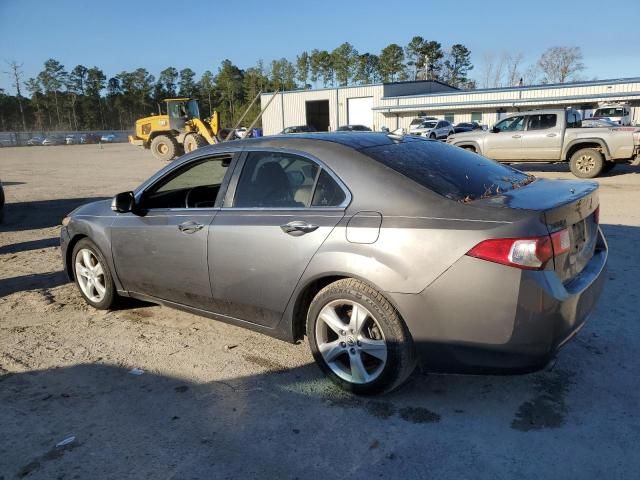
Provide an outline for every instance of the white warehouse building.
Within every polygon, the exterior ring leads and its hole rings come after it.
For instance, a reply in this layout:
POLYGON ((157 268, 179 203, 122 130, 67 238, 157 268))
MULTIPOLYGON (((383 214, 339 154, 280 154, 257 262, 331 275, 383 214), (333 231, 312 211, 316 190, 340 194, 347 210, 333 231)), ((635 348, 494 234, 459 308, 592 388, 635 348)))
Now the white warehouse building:
POLYGON ((429 115, 456 123, 473 121, 490 126, 508 113, 543 108, 573 107, 583 113, 583 118, 588 118, 593 110, 603 103, 625 103, 631 106, 632 124, 640 124, 640 77, 518 87, 470 90, 460 90, 440 82, 428 80, 424 81, 384 83, 359 86, 291 91, 263 94, 260 102, 263 109, 269 104, 263 115, 262 122, 265 135, 277 134, 287 127, 306 125, 311 125, 319 131, 334 131, 340 126, 351 124, 366 125, 374 130, 408 128, 411 121, 420 115, 429 115))

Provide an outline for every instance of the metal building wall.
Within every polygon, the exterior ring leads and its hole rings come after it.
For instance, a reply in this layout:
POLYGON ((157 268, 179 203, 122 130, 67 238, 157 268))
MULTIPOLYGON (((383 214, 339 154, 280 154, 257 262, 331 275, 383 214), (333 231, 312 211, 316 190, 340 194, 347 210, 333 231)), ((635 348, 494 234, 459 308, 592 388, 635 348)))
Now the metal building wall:
MULTIPOLYGON (((325 99, 329 101, 331 131, 348 122, 347 106, 349 98, 373 96, 373 125, 376 130, 386 127, 392 130, 399 128, 408 128, 411 121, 421 112, 443 119, 446 113, 454 113, 455 123, 471 121, 471 112, 482 112, 482 124, 493 125, 498 119, 498 111, 505 113, 548 107, 572 106, 581 110, 583 106, 606 102, 628 102, 634 106, 636 121, 640 121, 640 78, 632 78, 571 84, 456 92, 383 98, 384 88, 382 84, 353 87, 343 87, 328 89, 285 92, 281 99, 276 99, 264 115, 263 122, 265 134, 277 133, 287 126, 306 124, 305 101, 325 99)), ((261 100, 263 108, 271 95, 266 93, 261 100)))

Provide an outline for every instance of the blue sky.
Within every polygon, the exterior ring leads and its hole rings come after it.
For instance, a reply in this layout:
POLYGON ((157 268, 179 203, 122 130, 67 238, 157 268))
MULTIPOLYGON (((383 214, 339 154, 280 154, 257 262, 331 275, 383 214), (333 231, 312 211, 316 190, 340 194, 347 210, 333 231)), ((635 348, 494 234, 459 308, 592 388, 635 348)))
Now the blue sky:
MULTIPOLYGON (((389 0, 383 1, 247 1, 188 2, 157 0, 150 1, 0 0, 0 62, 6 71, 5 59, 24 63, 25 78, 37 74, 46 58, 57 58, 69 71, 77 64, 101 67, 108 76, 142 66, 155 75, 166 66, 191 67, 199 76, 206 68, 216 72, 221 61, 227 57, 243 69, 252 66, 260 58, 267 64, 274 58, 286 57, 293 61, 300 51, 317 48, 330 50, 347 40, 360 51, 377 53, 390 42, 404 45, 416 34, 445 44, 462 43, 471 50, 477 76, 486 53, 522 52, 531 63, 549 46, 581 46, 584 56, 585 78, 611 78, 640 76, 640 9, 637 1, 620 0, 605 2, 601 0, 496 2, 472 0, 408 1, 389 0)), ((0 72, 0 87, 12 91, 9 78, 0 72)))

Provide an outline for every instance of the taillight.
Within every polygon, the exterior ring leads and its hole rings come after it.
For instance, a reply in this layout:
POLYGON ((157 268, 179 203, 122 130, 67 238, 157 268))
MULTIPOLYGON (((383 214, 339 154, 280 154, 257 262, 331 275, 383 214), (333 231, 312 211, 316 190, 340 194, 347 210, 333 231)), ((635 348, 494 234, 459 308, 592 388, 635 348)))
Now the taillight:
POLYGON ((547 236, 522 238, 506 238, 485 240, 471 249, 467 254, 469 256, 505 265, 523 269, 542 270, 551 259, 570 250, 570 238, 568 230, 564 229, 547 236))

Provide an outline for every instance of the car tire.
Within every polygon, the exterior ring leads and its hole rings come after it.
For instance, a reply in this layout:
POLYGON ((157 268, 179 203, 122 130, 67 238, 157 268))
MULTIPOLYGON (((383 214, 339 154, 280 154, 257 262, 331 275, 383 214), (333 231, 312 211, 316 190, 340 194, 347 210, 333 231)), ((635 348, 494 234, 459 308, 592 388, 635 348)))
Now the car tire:
POLYGON ((307 314, 307 336, 314 359, 322 371, 338 386, 353 393, 365 395, 391 391, 401 385, 414 370, 416 363, 413 341, 407 328, 397 311, 381 293, 365 283, 355 279, 342 279, 328 285, 319 292, 312 301, 307 314), (351 315, 357 311, 355 320, 351 315))
POLYGON ((603 171, 605 162, 602 153, 595 149, 591 148, 584 148, 575 152, 570 159, 570 170, 576 177, 581 178, 589 179, 598 177, 603 171))
POLYGON ((192 134, 187 136, 185 140, 183 145, 185 154, 205 146, 209 144, 202 135, 198 134, 192 134))
POLYGON ((150 147, 153 155, 160 160, 165 161, 171 161, 177 156, 179 149, 179 145, 174 137, 166 135, 157 135, 152 141, 150 147))
POLYGON ((87 238, 83 238, 75 244, 72 254, 72 266, 75 282, 86 302, 93 307, 100 310, 105 310, 111 308, 115 304, 117 297, 115 286, 111 272, 104 256, 94 242, 87 238))
POLYGON ((429 138, 435 140, 437 138, 435 134, 433 133, 429 135, 429 138))

